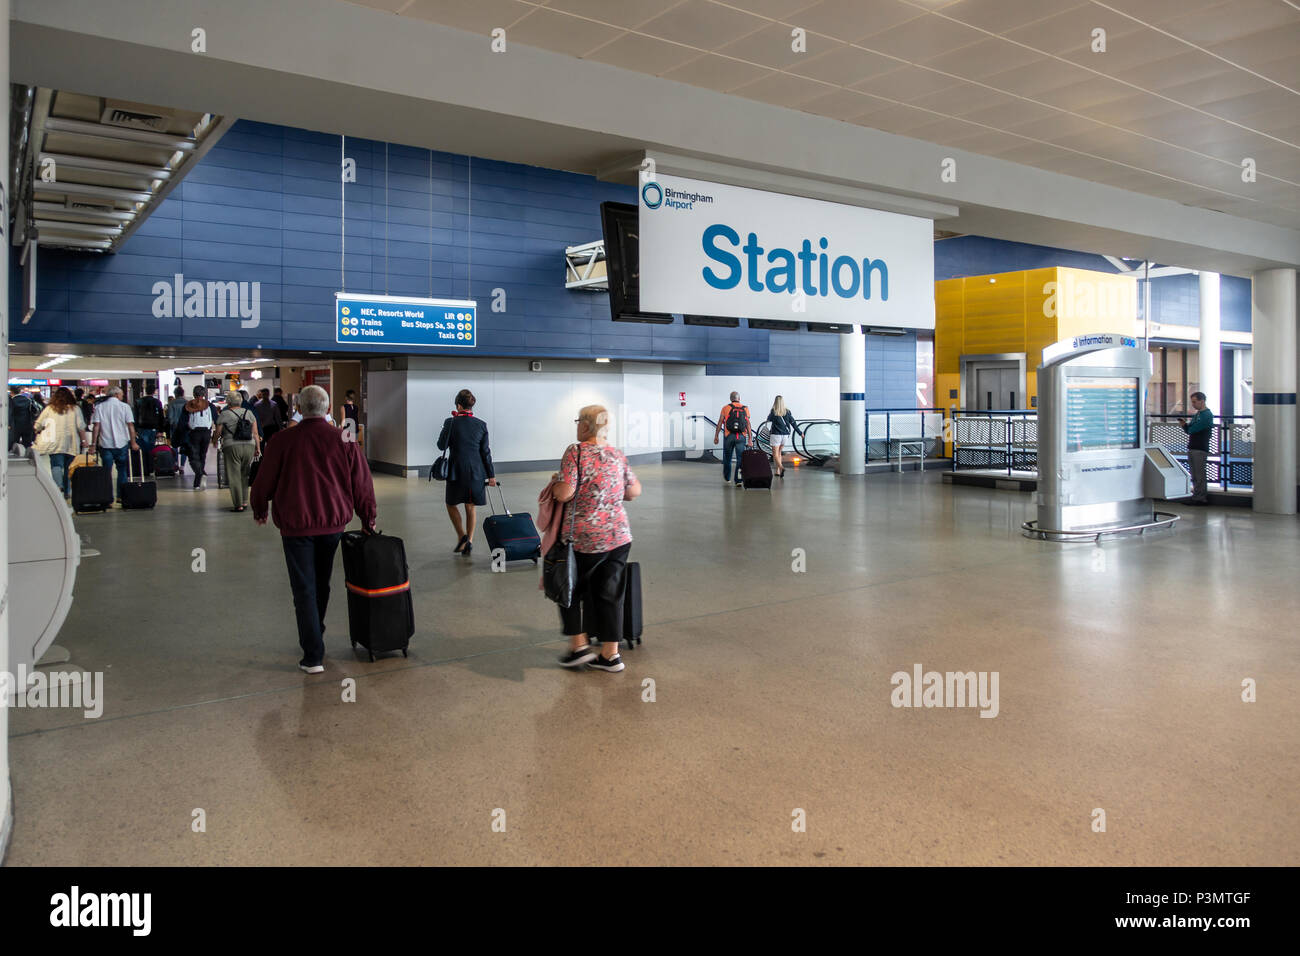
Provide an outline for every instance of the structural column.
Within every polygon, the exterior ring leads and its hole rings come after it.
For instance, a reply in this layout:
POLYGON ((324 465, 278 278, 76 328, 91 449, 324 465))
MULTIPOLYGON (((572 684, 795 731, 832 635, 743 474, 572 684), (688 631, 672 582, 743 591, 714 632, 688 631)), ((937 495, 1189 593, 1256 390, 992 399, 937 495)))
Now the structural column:
POLYGON ((866 381, 865 339, 856 325, 849 333, 840 335, 840 440, 839 473, 843 475, 856 475, 865 473, 866 445, 865 395, 866 381))
POLYGON ((1256 272, 1252 278, 1252 309, 1255 442, 1253 473, 1255 512, 1288 515, 1297 513, 1297 419, 1296 415, 1297 353, 1296 270, 1287 268, 1256 272))
POLYGON ((1206 394, 1208 407, 1217 415, 1231 414, 1231 409, 1223 407, 1221 384, 1221 325, 1220 302, 1220 276, 1216 273, 1201 271, 1199 275, 1199 317, 1200 335, 1199 358, 1199 390, 1206 394))
MULTIPOLYGON (((7 492, 8 404, 0 418, 0 678, 5 684, 0 691, 6 697, 0 704, 0 861, 4 856, 12 829, 12 803, 9 779, 7 714, 9 697, 14 691, 13 678, 6 674, 9 658, 9 579, 8 546, 9 501, 7 492)), ((0 76, 5 78, 5 95, 0 96, 0 164, 0 241, 0 249, 8 257, 11 246, 8 230, 10 198, 7 191, 10 167, 9 104, 10 0, 0 0, 0 76)), ((0 268, 0 359, 8 377, 9 361, 9 268, 6 260, 0 268)), ((3 401, 8 402, 7 393, 3 401)))

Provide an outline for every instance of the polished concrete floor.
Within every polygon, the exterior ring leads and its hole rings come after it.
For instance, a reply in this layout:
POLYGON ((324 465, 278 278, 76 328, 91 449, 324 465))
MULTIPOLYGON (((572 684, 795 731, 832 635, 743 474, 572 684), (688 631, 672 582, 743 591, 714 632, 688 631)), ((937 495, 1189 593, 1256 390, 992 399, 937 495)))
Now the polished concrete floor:
MULTIPOLYGON (((943 485, 935 472, 850 479, 796 468, 770 494, 724 487, 716 467, 676 462, 638 468, 646 492, 629 508, 644 578, 646 640, 620 674, 559 669, 558 616, 538 591, 531 563, 491 574, 485 541, 470 561, 456 557, 438 486, 378 476, 381 528, 406 539, 418 623, 410 654, 369 663, 349 650, 341 565, 336 570, 324 675, 302 675, 283 559, 275 531, 229 512, 226 493, 163 485, 157 510, 78 517, 78 530, 101 555, 82 560, 73 608, 60 637, 78 667, 105 674, 105 714, 96 721, 66 710, 12 710, 10 724, 16 823, 7 864, 1300 864, 1300 645, 1300 520, 1192 507, 1176 530, 1093 545, 1057 545, 1021 537, 1029 495, 943 485), (892 673, 923 669, 999 672, 999 715, 985 720, 974 709, 892 707, 892 673), (1244 678, 1257 681, 1258 702, 1241 701, 1244 678), (191 571, 193 548, 205 549, 206 572, 191 571), (355 678, 355 702, 343 701, 343 678, 355 678), (1106 832, 1093 832, 1094 808, 1105 810, 1106 832), (794 548, 806 555, 806 572, 792 571, 794 548), (807 832, 793 832, 795 809, 805 811, 807 832), (201 808, 207 832, 190 826, 201 808)), ((541 475, 503 476, 510 504, 533 511, 541 475)))

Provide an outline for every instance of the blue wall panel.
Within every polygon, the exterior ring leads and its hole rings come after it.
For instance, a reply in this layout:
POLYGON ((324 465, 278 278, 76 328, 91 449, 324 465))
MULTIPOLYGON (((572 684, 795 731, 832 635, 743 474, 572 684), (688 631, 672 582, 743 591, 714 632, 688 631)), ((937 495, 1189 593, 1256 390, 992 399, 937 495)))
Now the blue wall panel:
MULTIPOLYGON (((480 305, 479 355, 622 358, 764 363, 768 356, 768 333, 612 323, 606 294, 564 290, 562 248, 600 237, 600 201, 634 201, 634 188, 598 182, 593 177, 457 156, 360 139, 341 140, 335 136, 241 120, 226 134, 114 256, 45 250, 41 258, 37 312, 29 323, 14 330, 15 340, 82 344, 164 345, 173 347, 343 351, 334 341, 334 293, 341 288, 368 293, 478 299, 480 305), (154 283, 171 283, 178 272, 188 281, 260 282, 260 323, 246 330, 237 318, 154 316, 154 283), (356 161, 358 182, 342 185, 339 164, 343 155, 356 161), (492 313, 493 289, 505 289, 507 312, 492 313)), ((357 344, 347 351, 388 351, 357 344)), ((465 355, 462 350, 420 350, 465 355)))

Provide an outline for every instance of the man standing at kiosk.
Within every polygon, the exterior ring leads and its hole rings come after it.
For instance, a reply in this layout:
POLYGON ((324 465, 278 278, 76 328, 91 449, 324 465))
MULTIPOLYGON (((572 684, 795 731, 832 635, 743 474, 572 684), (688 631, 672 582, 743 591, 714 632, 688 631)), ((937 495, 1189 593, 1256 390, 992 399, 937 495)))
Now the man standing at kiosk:
POLYGON ((1188 453, 1189 467, 1193 483, 1193 496, 1189 503, 1201 506, 1208 505, 1207 482, 1206 472, 1210 438, 1214 425, 1213 414, 1206 404, 1206 394, 1198 391, 1189 396, 1196 415, 1189 421, 1184 419, 1181 423, 1188 435, 1188 453))

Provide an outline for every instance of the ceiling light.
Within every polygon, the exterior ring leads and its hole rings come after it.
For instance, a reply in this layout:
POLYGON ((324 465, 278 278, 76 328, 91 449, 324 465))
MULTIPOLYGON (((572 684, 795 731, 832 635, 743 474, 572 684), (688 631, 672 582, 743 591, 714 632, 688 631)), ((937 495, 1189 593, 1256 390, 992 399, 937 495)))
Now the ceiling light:
POLYGON ((263 377, 263 373, 261 369, 254 369, 251 373, 251 378, 256 379, 260 379, 263 377))
POLYGON ((594 360, 598 363, 608 363, 612 362, 610 358, 597 358, 594 360))

